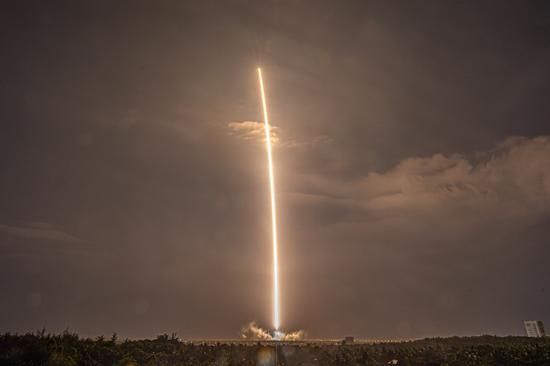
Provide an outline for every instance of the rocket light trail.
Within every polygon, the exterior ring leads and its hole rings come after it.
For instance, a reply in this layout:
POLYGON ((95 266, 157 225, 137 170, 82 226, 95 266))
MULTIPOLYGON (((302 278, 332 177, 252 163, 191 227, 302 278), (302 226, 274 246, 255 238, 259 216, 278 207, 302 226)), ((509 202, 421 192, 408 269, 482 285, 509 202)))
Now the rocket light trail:
POLYGON ((276 336, 279 334, 280 323, 279 302, 278 260, 278 247, 275 193, 274 180, 274 173, 272 157, 272 151, 270 135, 270 127, 268 119, 267 107, 261 68, 257 68, 260 86, 264 120, 265 137, 267 150, 270 190, 272 224, 273 250, 273 324, 276 336))

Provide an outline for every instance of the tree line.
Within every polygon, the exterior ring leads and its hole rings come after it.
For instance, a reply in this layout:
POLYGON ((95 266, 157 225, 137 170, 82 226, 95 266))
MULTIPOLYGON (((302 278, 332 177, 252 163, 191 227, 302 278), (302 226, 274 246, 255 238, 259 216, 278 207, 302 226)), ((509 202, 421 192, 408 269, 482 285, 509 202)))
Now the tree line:
POLYGON ((115 333, 112 337, 82 338, 68 331, 61 334, 48 334, 44 330, 20 335, 7 333, 0 336, 0 366, 174 366, 178 365, 195 366, 209 365, 222 366, 274 366, 290 366, 294 365, 315 366, 323 365, 332 366, 387 365, 487 366, 550 365, 550 338, 502 337, 489 336, 469 337, 434 338, 397 343, 336 345, 312 343, 269 345, 259 343, 212 343, 196 344, 179 340, 176 335, 161 335, 151 340, 119 340, 115 333))

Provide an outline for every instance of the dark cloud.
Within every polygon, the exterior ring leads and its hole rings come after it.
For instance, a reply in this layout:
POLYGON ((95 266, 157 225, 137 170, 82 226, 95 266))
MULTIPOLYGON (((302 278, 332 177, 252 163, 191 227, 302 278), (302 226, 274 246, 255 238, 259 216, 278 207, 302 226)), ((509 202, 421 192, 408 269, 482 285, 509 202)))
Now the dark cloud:
POLYGON ((67 233, 47 223, 35 222, 29 222, 27 223, 19 223, 16 225, 4 225, 0 224, 0 231, 18 237, 31 239, 35 239, 39 241, 58 241, 78 244, 81 243, 86 243, 88 242, 67 233))
POLYGON ((337 337, 349 334, 367 338, 482 333, 521 334, 524 318, 545 318, 550 298, 545 282, 549 212, 549 69, 548 5, 541 2, 342 2, 223 2, 131 1, 109 2, 10 1, 0 15, 2 62, 0 161, 3 175, 0 188, 0 331, 22 332, 45 326, 54 332, 68 328, 86 335, 117 332, 122 336, 145 337, 171 331, 193 338, 238 337, 243 323, 270 324, 270 221, 264 146, 255 141, 262 136, 260 111, 255 67, 263 66, 272 119, 279 142, 274 152, 281 224, 282 322, 286 329, 305 329, 311 337, 337 337))
POLYGON ((431 215, 438 217, 443 213, 462 213, 467 216, 462 221, 475 215, 491 218, 507 218, 530 221, 534 218, 547 214, 550 208, 550 143, 547 135, 530 139, 513 136, 500 144, 496 149, 486 152, 477 152, 477 158, 469 159, 462 155, 457 154, 449 156, 438 154, 425 158, 415 157, 405 159, 384 173, 368 173, 366 177, 349 181, 343 181, 325 176, 303 176, 298 179, 300 194, 311 196, 310 202, 314 203, 317 198, 320 203, 339 205, 349 205, 351 209, 356 208, 365 213, 365 219, 431 215))

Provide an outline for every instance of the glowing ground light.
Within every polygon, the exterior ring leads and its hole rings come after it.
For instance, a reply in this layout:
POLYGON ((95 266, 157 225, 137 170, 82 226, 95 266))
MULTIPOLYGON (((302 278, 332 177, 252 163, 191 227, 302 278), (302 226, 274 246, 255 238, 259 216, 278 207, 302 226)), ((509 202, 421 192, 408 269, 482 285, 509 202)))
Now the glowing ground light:
POLYGON ((270 135, 270 127, 268 119, 267 107, 261 68, 257 68, 260 86, 264 120, 266 146, 267 148, 270 191, 271 206, 272 226, 273 250, 273 323, 275 338, 278 338, 281 333, 279 330, 280 326, 279 297, 278 264, 278 248, 277 231, 276 208, 274 181, 274 173, 272 157, 272 151, 270 135))

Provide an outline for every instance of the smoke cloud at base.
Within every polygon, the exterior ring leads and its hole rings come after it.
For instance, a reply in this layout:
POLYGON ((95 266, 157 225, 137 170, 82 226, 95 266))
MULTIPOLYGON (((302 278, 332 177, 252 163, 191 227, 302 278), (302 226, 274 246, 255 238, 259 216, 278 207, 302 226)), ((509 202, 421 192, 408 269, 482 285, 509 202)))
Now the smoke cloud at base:
MULTIPOLYGON (((260 340, 274 340, 273 336, 266 330, 260 327, 256 322, 253 321, 248 324, 242 327, 241 332, 241 336, 243 339, 260 340)), ((286 341, 297 341, 302 340, 306 338, 306 332, 303 330, 298 330, 288 333, 283 333, 279 340, 286 341)))

